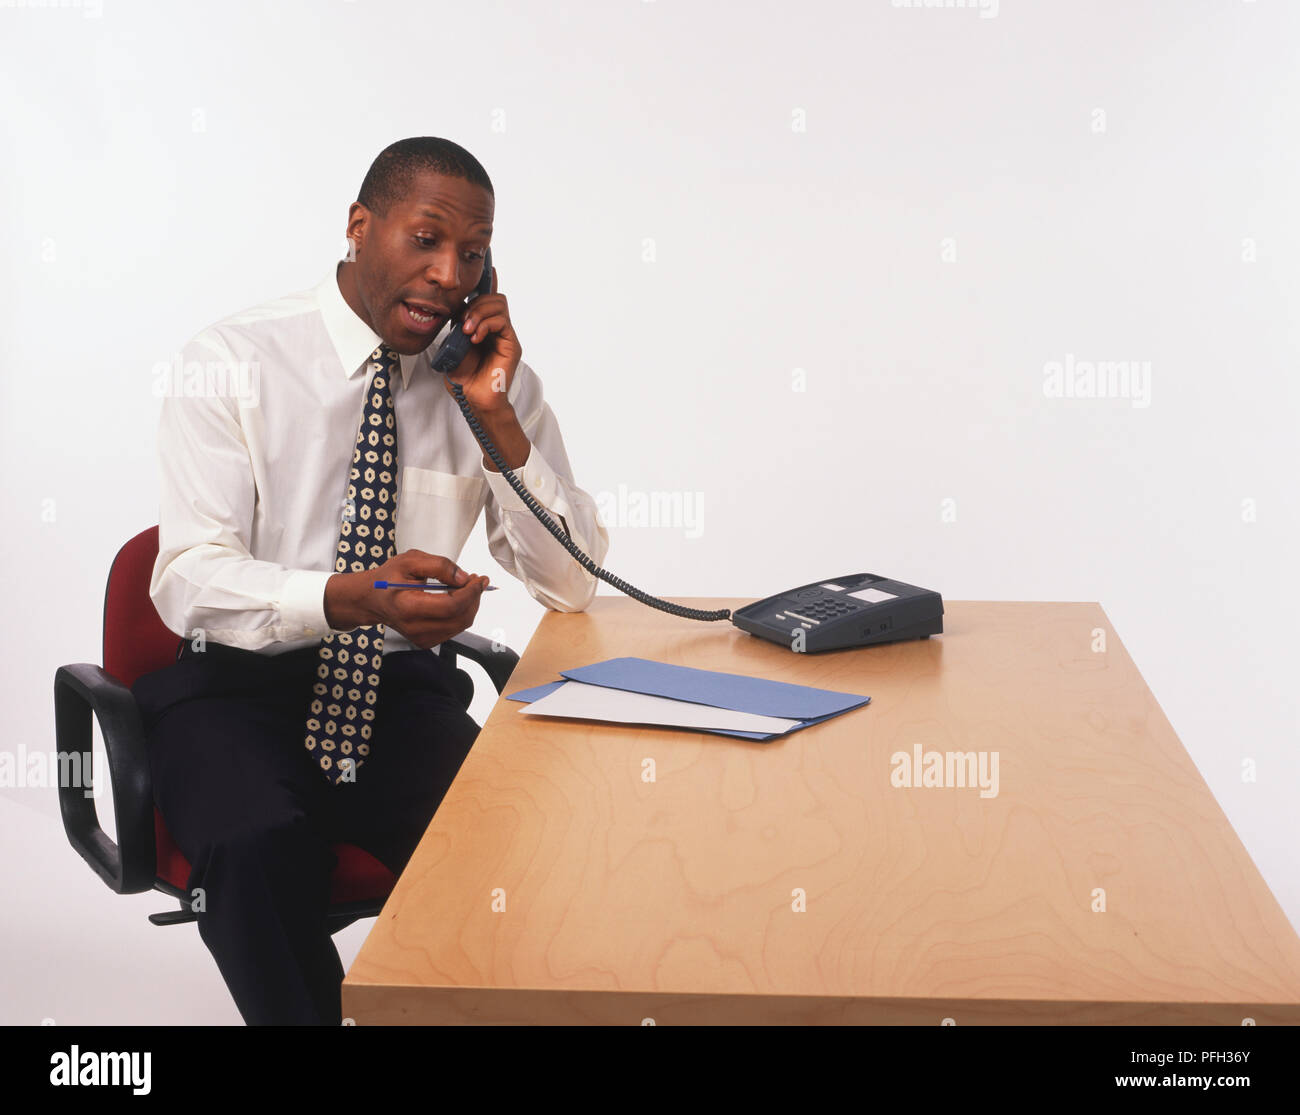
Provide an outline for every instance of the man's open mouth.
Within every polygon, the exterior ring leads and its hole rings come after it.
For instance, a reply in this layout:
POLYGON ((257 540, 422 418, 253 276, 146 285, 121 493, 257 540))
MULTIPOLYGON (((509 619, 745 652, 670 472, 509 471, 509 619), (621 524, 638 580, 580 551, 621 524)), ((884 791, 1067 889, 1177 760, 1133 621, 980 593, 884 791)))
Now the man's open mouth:
POLYGON ((402 301, 402 312, 407 328, 414 332, 425 334, 432 332, 441 327, 447 318, 447 314, 432 306, 402 301))

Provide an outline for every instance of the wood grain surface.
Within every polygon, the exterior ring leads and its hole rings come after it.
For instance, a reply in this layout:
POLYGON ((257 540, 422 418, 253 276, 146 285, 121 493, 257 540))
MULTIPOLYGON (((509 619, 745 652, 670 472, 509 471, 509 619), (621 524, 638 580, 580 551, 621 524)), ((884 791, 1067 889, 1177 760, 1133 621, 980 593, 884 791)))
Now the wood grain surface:
MULTIPOLYGON (((845 1023, 1224 1024, 1300 1023, 1300 941, 1097 603, 946 602, 945 634, 928 640, 803 656, 732 627, 674 618, 621 597, 599 597, 587 613, 546 613, 505 693, 555 680, 559 670, 626 655, 870 695, 869 706, 765 744, 681 730, 523 717, 518 702, 500 700, 343 983, 343 1014, 359 1023, 845 1023), (895 786, 896 753, 911 754, 928 751, 998 755, 997 796, 973 786, 895 786)), ((740 607, 746 600, 681 599, 695 608, 740 607)))

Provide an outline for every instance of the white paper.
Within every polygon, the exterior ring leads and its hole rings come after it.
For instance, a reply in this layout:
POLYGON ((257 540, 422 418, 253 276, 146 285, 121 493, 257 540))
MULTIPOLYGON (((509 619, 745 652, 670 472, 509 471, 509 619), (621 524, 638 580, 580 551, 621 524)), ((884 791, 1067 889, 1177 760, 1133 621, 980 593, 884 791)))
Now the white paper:
POLYGON ((548 695, 522 706, 519 711, 526 715, 558 716, 640 724, 781 734, 800 724, 800 720, 766 716, 616 689, 609 687, 567 680, 564 684, 548 695))

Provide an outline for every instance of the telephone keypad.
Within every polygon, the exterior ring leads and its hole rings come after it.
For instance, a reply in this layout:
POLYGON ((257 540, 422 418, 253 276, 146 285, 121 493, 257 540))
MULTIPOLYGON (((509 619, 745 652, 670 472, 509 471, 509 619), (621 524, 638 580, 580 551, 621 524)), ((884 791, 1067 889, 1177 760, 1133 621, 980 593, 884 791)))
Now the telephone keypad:
POLYGON ((796 594, 800 600, 799 611, 804 615, 820 622, 834 619, 858 610, 861 606, 829 594, 814 593, 811 597, 796 594))

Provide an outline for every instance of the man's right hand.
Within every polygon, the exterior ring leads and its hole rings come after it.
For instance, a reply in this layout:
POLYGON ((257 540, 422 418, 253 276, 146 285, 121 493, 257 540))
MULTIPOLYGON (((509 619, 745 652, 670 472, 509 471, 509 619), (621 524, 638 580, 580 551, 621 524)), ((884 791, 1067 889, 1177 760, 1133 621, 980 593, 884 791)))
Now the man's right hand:
POLYGON ((469 628, 474 621, 488 577, 468 574, 448 558, 412 549, 398 554, 380 566, 360 572, 333 574, 325 585, 325 617, 333 630, 346 630, 381 623, 400 632, 416 647, 427 649, 469 628), (395 582, 419 582, 430 578, 459 587, 453 591, 431 593, 416 589, 374 589, 375 580, 395 582))

